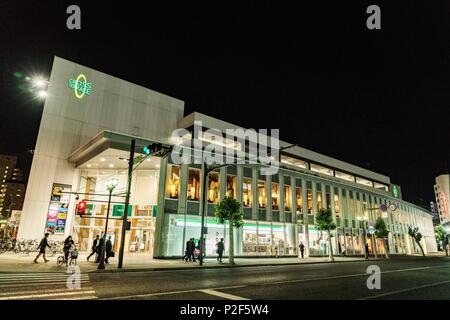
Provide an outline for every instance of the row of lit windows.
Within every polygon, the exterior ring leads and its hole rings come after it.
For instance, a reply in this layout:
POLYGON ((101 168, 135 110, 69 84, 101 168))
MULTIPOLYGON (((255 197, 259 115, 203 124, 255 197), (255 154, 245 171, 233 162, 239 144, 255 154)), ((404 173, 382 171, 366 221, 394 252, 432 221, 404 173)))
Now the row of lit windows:
MULTIPOLYGON (((327 186, 323 189, 320 183, 316 183, 316 208, 313 208, 313 197, 312 182, 307 182, 305 195, 306 197, 306 209, 308 214, 312 215, 323 208, 331 209, 333 200, 335 210, 336 218, 341 218, 341 213, 347 213, 347 220, 369 219, 372 214, 374 221, 377 217, 381 217, 381 213, 378 209, 379 205, 388 203, 385 199, 374 197, 374 203, 371 203, 370 197, 365 194, 350 190, 342 189, 340 199, 338 187, 327 186), (335 193, 330 192, 332 187, 335 193), (323 195, 323 190, 325 190, 325 195, 323 195)), ((166 190, 166 198, 178 199, 180 190, 180 166, 174 165, 169 165, 167 173, 166 190)), ((187 201, 199 201, 201 188, 200 181, 201 170, 189 167, 188 174, 187 201)), ((209 203, 217 203, 220 198, 220 181, 218 172, 209 172, 207 188, 209 203)), ((244 176, 242 188, 242 206, 248 208, 252 208, 254 204, 252 188, 252 179, 244 176)), ((257 185, 257 207, 261 209, 267 208, 267 182, 263 180, 258 180, 257 185)), ((279 183, 272 182, 270 187, 271 197, 271 207, 274 211, 280 210, 280 191, 279 183)), ((226 175, 226 195, 237 198, 237 177, 233 175, 226 175)), ((400 223, 407 224, 411 223, 410 217, 406 216, 402 218, 400 211, 406 212, 406 207, 401 205, 398 211, 391 215, 391 221, 395 224, 400 223)), ((289 185, 284 185, 284 211, 292 211, 292 187, 289 185)), ((304 198, 302 187, 295 187, 295 197, 297 213, 303 213, 303 204, 304 198)))
POLYGON ((387 185, 376 182, 346 173, 335 170, 319 165, 301 160, 282 155, 280 157, 280 162, 285 164, 304 169, 308 169, 308 166, 311 171, 320 173, 325 175, 337 177, 337 178, 367 186, 377 189, 383 190, 387 192, 389 191, 389 187, 387 185))

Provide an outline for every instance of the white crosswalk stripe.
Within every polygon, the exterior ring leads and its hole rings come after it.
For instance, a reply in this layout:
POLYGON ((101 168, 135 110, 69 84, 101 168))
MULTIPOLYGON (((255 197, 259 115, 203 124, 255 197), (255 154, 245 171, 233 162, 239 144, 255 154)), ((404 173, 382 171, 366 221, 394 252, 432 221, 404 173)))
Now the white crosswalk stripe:
POLYGON ((42 299, 72 300, 79 299, 97 299, 95 291, 91 286, 88 274, 83 274, 75 275, 63 273, 0 273, 0 300, 42 299), (73 287, 79 283, 79 289, 73 287))

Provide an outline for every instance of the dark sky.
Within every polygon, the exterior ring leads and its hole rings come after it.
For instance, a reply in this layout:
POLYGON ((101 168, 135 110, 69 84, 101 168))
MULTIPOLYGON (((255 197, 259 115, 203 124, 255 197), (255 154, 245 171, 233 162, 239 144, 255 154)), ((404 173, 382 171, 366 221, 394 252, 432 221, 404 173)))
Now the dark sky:
POLYGON ((145 1, 115 1, 4 1, 0 2, 0 60, 1 68, 0 105, 1 111, 0 154, 19 154, 25 169, 31 161, 25 150, 34 148, 43 106, 18 89, 19 81, 12 76, 14 72, 50 74, 54 54, 55 55, 173 96, 186 102, 186 114, 197 111, 246 127, 261 128, 279 128, 282 140, 297 143, 301 146, 390 176, 393 183, 401 184, 404 198, 415 203, 432 201, 434 176, 448 171, 450 130, 448 126, 450 102, 450 3, 446 1, 339 1, 304 4, 300 1, 282 3, 264 1, 238 2, 186 1, 185 5, 172 2, 165 7, 150 5, 145 1), (79 4, 82 12, 82 31, 69 31, 66 27, 66 7, 71 4, 79 4), (366 29, 366 7, 374 3, 381 7, 382 30, 366 29))

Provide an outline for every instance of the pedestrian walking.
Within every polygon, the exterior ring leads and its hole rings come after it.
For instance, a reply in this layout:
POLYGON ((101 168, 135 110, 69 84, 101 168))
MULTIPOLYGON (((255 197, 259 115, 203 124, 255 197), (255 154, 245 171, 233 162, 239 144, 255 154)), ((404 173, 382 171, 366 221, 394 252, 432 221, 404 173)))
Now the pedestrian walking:
POLYGON ((111 236, 109 236, 105 243, 105 255, 106 255, 105 259, 105 263, 109 263, 108 260, 109 257, 112 257, 112 247, 111 236))
POLYGON ((191 238, 189 248, 189 261, 191 261, 191 258, 193 262, 196 262, 195 253, 196 247, 195 243, 194 238, 191 238))
POLYGON ((367 243, 365 245, 365 259, 369 259, 369 247, 367 243))
POLYGON ((302 260, 304 257, 304 247, 303 243, 300 243, 299 247, 301 255, 302 260))
POLYGON ((221 238, 219 242, 216 244, 217 248, 217 251, 216 251, 218 255, 217 260, 218 262, 222 262, 222 258, 224 250, 225 250, 224 245, 223 238, 221 238))
POLYGON ((104 241, 104 236, 102 235, 99 240, 98 243, 97 248, 97 252, 98 254, 97 253, 96 263, 99 263, 100 261, 102 249, 104 241))
POLYGON ((50 249, 50 245, 48 243, 48 239, 49 233, 45 233, 45 235, 43 239, 41 240, 39 245, 38 246, 39 252, 35 259, 34 258, 34 263, 38 263, 37 260, 40 256, 41 255, 43 255, 43 258, 45 262, 46 262, 50 261, 46 259, 45 255, 45 251, 48 246, 50 249))
POLYGON ((190 243, 191 239, 187 240, 189 241, 186 241, 185 247, 185 251, 184 255, 182 259, 187 262, 190 257, 189 255, 189 251, 190 243))
POLYGON ((91 252, 89 256, 87 257, 87 261, 89 261, 90 257, 95 254, 97 253, 98 255, 97 248, 99 241, 99 235, 97 235, 93 242, 91 249, 91 252))
POLYGON ((74 247, 74 241, 73 241, 71 236, 70 235, 65 239, 64 244, 63 250, 64 254, 64 261, 67 262, 69 253, 72 247, 73 245, 74 247))

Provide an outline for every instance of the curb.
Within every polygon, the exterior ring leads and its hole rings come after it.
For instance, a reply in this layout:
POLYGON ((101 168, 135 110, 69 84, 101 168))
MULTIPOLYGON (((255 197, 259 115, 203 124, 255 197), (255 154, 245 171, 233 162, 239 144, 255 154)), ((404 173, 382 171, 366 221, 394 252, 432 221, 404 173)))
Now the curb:
MULTIPOLYGON (((279 263, 257 264, 237 265, 233 265, 233 266, 225 264, 226 265, 209 266, 181 267, 177 267, 169 268, 165 267, 159 268, 150 268, 128 269, 113 269, 98 271, 100 270, 89 271, 85 273, 100 274, 104 273, 127 272, 143 272, 160 271, 181 270, 204 269, 214 269, 237 268, 253 267, 276 266, 296 266, 318 264, 328 264, 331 262, 325 261, 320 262, 315 262, 289 263, 279 263)), ((384 259, 373 259, 367 260, 362 260, 336 261, 331 264, 341 263, 360 262, 375 261, 386 260, 384 259)))

